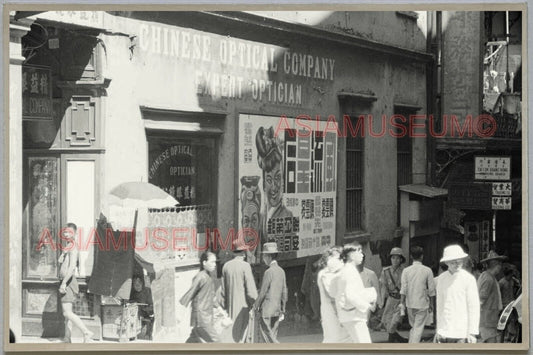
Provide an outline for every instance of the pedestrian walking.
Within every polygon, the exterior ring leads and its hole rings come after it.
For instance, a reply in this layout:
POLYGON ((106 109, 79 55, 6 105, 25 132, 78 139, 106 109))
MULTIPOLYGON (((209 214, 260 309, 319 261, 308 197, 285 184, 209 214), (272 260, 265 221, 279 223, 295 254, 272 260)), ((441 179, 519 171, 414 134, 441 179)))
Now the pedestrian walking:
MULTIPOLYGON (((380 300, 380 287, 379 280, 375 272, 368 268, 364 266, 365 264, 366 256, 363 252, 363 259, 361 264, 356 266, 356 267, 359 272, 365 288, 373 287, 376 291, 376 295, 377 300, 369 310, 368 313, 367 318, 370 319, 371 314, 375 312, 377 308, 378 300, 380 300)), ((359 248, 363 248, 357 243, 351 243, 354 245, 359 246, 359 248)))
POLYGON ((420 343, 426 322, 432 313, 436 293, 433 273, 430 268, 422 264, 423 258, 423 248, 416 246, 411 249, 411 255, 413 259, 413 264, 402 271, 401 284, 401 303, 403 308, 407 310, 408 319, 411 327, 409 335, 409 343, 420 343))
POLYGON ((244 333, 248 325, 250 310, 257 297, 257 291, 250 264, 245 259, 245 253, 248 249, 244 241, 238 239, 233 243, 235 257, 225 264, 222 269, 222 280, 220 292, 221 303, 228 314, 233 321, 232 337, 235 342, 243 342, 244 333))
POLYGON ((505 307, 511 302, 515 300, 515 289, 519 288, 519 284, 513 276, 514 271, 510 268, 504 268, 504 277, 499 280, 499 284, 502 300, 502 305, 505 307))
POLYGON ((400 294, 401 286, 401 276, 404 269, 403 263, 405 262, 402 249, 398 247, 393 247, 390 252, 389 255, 391 262, 391 266, 385 267, 382 272, 380 279, 382 301, 381 308, 384 302, 384 308, 381 322, 388 333, 388 341, 394 343, 405 343, 409 340, 400 335, 397 331, 399 325, 402 319, 401 298, 400 294))
POLYGON ((65 319, 65 331, 63 341, 71 344, 71 326, 74 325, 83 332, 83 342, 90 342, 95 334, 89 330, 80 317, 73 312, 73 304, 76 300, 79 292, 79 288, 75 272, 78 258, 77 241, 77 226, 73 223, 68 223, 62 231, 63 236, 62 240, 68 241, 69 245, 62 247, 62 253, 59 258, 58 262, 60 265, 60 281, 59 291, 63 315, 65 319))
POLYGON ((447 270, 436 278, 436 299, 437 325, 435 341, 439 343, 476 343, 479 332, 480 306, 479 295, 476 280, 473 275, 462 269, 463 263, 467 255, 458 244, 445 247, 441 261, 447 265, 447 270))
POLYGON ((216 255, 209 251, 202 254, 200 258, 200 271, 194 276, 191 287, 181 298, 180 302, 183 306, 187 306, 190 302, 192 305, 190 324, 193 328, 189 337, 186 342, 189 343, 196 343, 219 342, 219 336, 216 332, 213 326, 214 320, 215 294, 215 287, 213 279, 210 274, 216 269, 216 255))
POLYGON ((480 300, 480 323, 479 330, 481 342, 486 343, 498 343, 499 333, 497 329, 500 313, 503 308, 502 299, 499 284, 495 276, 501 272, 502 266, 502 262, 507 257, 498 255, 495 251, 490 251, 485 259, 480 262, 487 265, 487 269, 480 276, 477 282, 480 300))
POLYGON ((320 307, 321 321, 323 332, 323 343, 345 343, 351 340, 346 330, 342 326, 339 320, 335 304, 335 298, 332 292, 332 287, 335 283, 340 271, 344 265, 341 257, 342 247, 338 246, 333 246, 324 252, 320 261, 322 268, 318 273, 317 280, 320 296, 320 307))
POLYGON ((263 261, 268 267, 264 274, 259 294, 254 305, 254 310, 255 314, 261 313, 260 328, 263 339, 266 343, 280 343, 277 339, 277 335, 279 324, 284 318, 285 311, 288 295, 285 272, 278 264, 276 260, 278 255, 277 243, 272 242, 270 243, 265 243, 263 247, 262 254, 263 261))
POLYGON ((377 295, 374 288, 365 288, 356 266, 362 263, 363 255, 360 246, 346 245, 343 249, 341 256, 345 264, 340 271, 333 288, 337 313, 341 324, 350 337, 351 342, 356 343, 372 343, 367 324, 367 313, 373 306, 376 301, 377 295))

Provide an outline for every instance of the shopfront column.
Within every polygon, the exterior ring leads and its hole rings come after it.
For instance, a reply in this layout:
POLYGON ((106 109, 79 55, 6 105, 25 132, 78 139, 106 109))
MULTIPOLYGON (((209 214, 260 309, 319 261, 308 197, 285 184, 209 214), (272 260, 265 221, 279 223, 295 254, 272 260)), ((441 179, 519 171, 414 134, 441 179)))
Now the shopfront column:
POLYGON ((11 20, 9 31, 10 36, 9 49, 10 60, 9 73, 9 96, 9 128, 8 132, 9 142, 9 163, 3 162, 9 165, 9 206, 5 206, 9 211, 9 313, 9 326, 18 339, 21 335, 22 293, 21 289, 22 267, 22 213, 23 209, 22 202, 22 186, 23 180, 21 175, 23 162, 22 153, 22 97, 21 90, 22 64, 25 59, 22 54, 21 38, 30 30, 31 21, 22 22, 11 20))

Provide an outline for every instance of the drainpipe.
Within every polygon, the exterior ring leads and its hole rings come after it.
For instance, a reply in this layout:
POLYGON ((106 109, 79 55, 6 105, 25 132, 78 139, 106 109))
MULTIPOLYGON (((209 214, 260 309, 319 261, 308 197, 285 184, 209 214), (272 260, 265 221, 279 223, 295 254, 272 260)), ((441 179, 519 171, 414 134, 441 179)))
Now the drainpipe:
MULTIPOLYGON (((441 128, 439 124, 442 119, 442 102, 441 97, 443 81, 442 78, 442 11, 430 11, 428 14, 428 22, 427 51, 433 55, 434 60, 427 65, 427 112, 432 115, 436 124, 435 131, 439 131, 441 128)), ((435 138, 430 135, 428 130, 427 148, 428 160, 429 164, 427 180, 430 186, 437 186, 436 171, 436 163, 435 159, 436 151, 436 145, 435 138)))

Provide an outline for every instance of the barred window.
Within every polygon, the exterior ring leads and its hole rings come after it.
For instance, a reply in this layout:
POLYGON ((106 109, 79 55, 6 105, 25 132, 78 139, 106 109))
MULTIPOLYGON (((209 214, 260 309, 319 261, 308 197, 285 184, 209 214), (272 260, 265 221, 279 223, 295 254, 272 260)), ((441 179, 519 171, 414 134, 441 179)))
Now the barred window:
MULTIPOLYGON (((407 124, 408 120, 410 114, 414 114, 414 112, 400 110, 397 114, 401 115, 407 119, 407 122, 401 122, 397 119, 396 124, 399 125, 403 125, 405 129, 406 134, 401 137, 396 137, 397 157, 397 186, 407 185, 412 183, 412 139, 409 134, 409 128, 407 124)), ((400 192, 398 188, 397 195, 397 224, 400 225, 400 192)), ((396 126, 396 133, 400 133, 400 128, 396 126)))
MULTIPOLYGON (((358 134, 355 136, 348 135, 346 143, 346 231, 349 232, 363 229, 362 221, 363 217, 363 185, 364 139, 358 134)), ((354 127, 356 123, 356 117, 351 116, 351 119, 354 127)))

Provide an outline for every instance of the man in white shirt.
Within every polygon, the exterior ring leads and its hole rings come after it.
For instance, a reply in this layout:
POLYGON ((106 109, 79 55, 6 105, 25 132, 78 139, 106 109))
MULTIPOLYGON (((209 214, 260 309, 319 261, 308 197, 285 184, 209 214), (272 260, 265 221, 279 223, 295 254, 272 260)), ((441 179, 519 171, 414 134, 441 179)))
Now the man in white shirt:
POLYGON ((353 343, 372 343, 367 324, 367 312, 376 302, 377 295, 374 288, 365 288, 356 266, 362 263, 363 255, 360 246, 348 245, 344 247, 341 256, 345 263, 336 280, 333 291, 339 321, 350 337, 353 343))
POLYGON ((445 248, 441 262, 443 262, 448 266, 448 270, 440 275, 437 279, 436 291, 437 291, 437 318, 436 341, 439 343, 475 343, 479 332, 480 310, 480 303, 478 290, 476 280, 473 275, 462 269, 464 259, 468 256, 459 245, 452 245, 445 248))
POLYGON ((419 343, 421 339, 428 316, 432 311, 435 295, 435 287, 433 274, 430 268, 422 264, 423 254, 423 248, 416 246, 412 248, 411 253, 413 260, 413 264, 402 271, 401 282, 401 302, 403 309, 407 308, 409 322, 412 327, 409 336, 409 343, 419 343))
MULTIPOLYGON (((380 299, 380 286, 378 278, 374 271, 369 269, 364 266, 366 257, 363 253, 363 260, 361 264, 356 266, 356 267, 359 272, 365 288, 373 287, 376 291, 377 295, 377 302, 369 310, 368 317, 370 320, 371 314, 375 312, 377 307, 377 303, 380 299)), ((351 243, 354 245, 358 245, 360 244, 351 243)))

